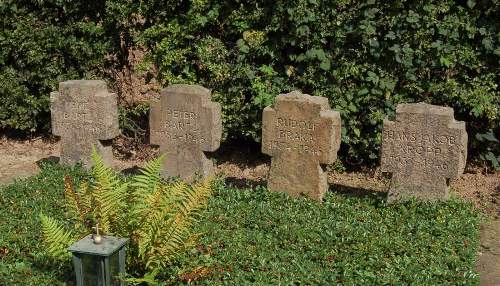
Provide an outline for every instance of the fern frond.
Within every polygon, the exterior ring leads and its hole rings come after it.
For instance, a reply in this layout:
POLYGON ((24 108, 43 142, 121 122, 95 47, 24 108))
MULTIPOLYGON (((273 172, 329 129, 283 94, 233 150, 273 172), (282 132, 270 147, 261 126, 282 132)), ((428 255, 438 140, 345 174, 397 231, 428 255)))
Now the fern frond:
POLYGON ((113 234, 113 230, 110 227, 116 223, 118 218, 124 210, 126 206, 127 190, 128 187, 126 183, 121 183, 116 173, 109 167, 105 166, 103 160, 93 148, 92 159, 93 163, 92 172, 92 176, 94 180, 92 187, 92 194, 95 204, 95 215, 104 233, 113 234))
POLYGON ((167 190, 164 185, 160 173, 162 164, 164 157, 163 155, 149 162, 141 169, 140 174, 136 175, 132 178, 131 187, 133 187, 132 197, 133 195, 130 224, 137 227, 139 225, 144 221, 149 219, 150 214, 159 208, 162 207, 160 198, 164 195, 167 190))
POLYGON ((162 269, 168 266, 179 251, 185 248, 190 236, 190 231, 197 222, 198 217, 202 210, 205 206, 212 191, 210 179, 203 182, 192 187, 183 182, 178 182, 169 186, 168 190, 162 198, 160 203, 161 207, 153 210, 148 214, 148 218, 138 232, 139 256, 145 259, 146 269, 162 269))
POLYGON ((81 205, 80 198, 76 192, 74 190, 71 178, 69 176, 65 176, 64 179, 65 192, 64 193, 66 201, 66 205, 73 218, 77 220, 79 223, 84 224, 85 211, 82 209, 81 205))
POLYGON ((93 164, 91 173, 93 178, 97 181, 93 183, 107 188, 111 188, 116 186, 120 181, 116 172, 112 168, 105 166, 105 165, 101 157, 97 152, 93 146, 92 157, 92 164, 93 164))
POLYGON ((162 167, 162 163, 164 159, 164 155, 157 158, 146 163, 146 165, 140 170, 140 174, 135 175, 132 180, 132 185, 134 188, 134 196, 140 198, 152 193, 162 184, 162 180, 160 172, 162 167))
POLYGON ((80 207, 82 211, 86 214, 88 214, 92 209, 92 194, 90 190, 88 182, 82 182, 77 190, 77 194, 80 199, 80 207))
POLYGON ((128 199, 128 195, 129 183, 120 183, 116 190, 110 193, 106 200, 112 200, 113 209, 108 212, 113 215, 110 216, 111 228, 111 233, 115 235, 122 236, 129 236, 128 230, 129 220, 128 212, 129 213, 127 201, 128 199))
POLYGON ((57 221, 41 213, 40 217, 42 229, 43 241, 47 248, 49 255, 56 259, 60 260, 64 260, 70 258, 71 256, 67 249, 70 245, 76 241, 71 232, 72 231, 65 231, 63 227, 59 225, 57 221))
POLYGON ((189 236, 190 229, 193 221, 184 216, 180 213, 176 213, 173 217, 164 222, 157 223, 157 226, 152 229, 157 234, 154 240, 149 243, 151 246, 146 254, 147 259, 146 262, 146 267, 149 269, 153 269, 157 268, 162 269, 166 268, 171 262, 174 257, 178 254, 181 249, 184 249, 185 243, 189 236))
POLYGON ((178 207, 180 212, 187 216, 191 214, 196 217, 200 212, 206 205, 208 199, 212 194, 212 179, 209 178, 197 184, 192 187, 187 188, 182 194, 182 199, 178 207))
POLYGON ((160 284, 160 282, 156 280, 156 278, 158 275, 159 270, 154 271, 145 273, 143 277, 139 278, 130 277, 126 278, 126 282, 131 283, 134 285, 144 284, 145 283, 148 285, 152 285, 156 286, 158 285, 162 285, 164 284, 160 284))
POLYGON ((157 186, 150 194, 145 194, 141 199, 136 201, 132 210, 133 218, 131 222, 137 225, 141 225, 146 222, 153 222, 155 217, 157 217, 170 212, 173 212, 177 209, 176 204, 180 204, 179 200, 183 197, 183 193, 189 190, 189 185, 181 180, 170 185, 157 186))
POLYGON ((103 188, 102 186, 96 185, 93 190, 93 196, 95 203, 95 217, 101 228, 103 233, 110 234, 114 234, 112 227, 116 223, 125 206, 126 190, 126 186, 122 185, 114 189, 103 188))

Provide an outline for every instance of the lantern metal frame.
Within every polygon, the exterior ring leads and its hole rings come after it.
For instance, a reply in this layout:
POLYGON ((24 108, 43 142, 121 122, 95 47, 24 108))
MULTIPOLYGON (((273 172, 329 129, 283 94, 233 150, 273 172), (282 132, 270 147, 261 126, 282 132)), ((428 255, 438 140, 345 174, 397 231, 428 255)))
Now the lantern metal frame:
POLYGON ((128 238, 122 238, 110 236, 102 236, 102 240, 99 244, 94 242, 94 235, 90 234, 72 245, 68 249, 73 255, 73 261, 76 277, 76 282, 77 286, 90 285, 85 280, 88 275, 83 271, 89 271, 85 269, 83 259, 85 256, 89 256, 94 260, 97 265, 95 266, 98 270, 99 277, 97 277, 98 284, 95 286, 104 286, 125 285, 122 281, 118 284, 112 283, 111 270, 113 266, 111 259, 114 255, 118 255, 118 274, 125 274, 126 246, 129 240, 128 238))

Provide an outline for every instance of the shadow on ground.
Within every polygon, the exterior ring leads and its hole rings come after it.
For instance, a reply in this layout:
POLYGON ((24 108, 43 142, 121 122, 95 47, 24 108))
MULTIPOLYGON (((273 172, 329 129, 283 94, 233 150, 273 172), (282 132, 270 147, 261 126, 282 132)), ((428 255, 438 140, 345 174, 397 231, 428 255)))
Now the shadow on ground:
POLYGON ((249 189, 254 188, 258 186, 266 186, 267 182, 263 180, 254 180, 242 178, 230 177, 225 177, 225 182, 227 186, 239 189, 249 189))
POLYGON ((59 163, 60 159, 60 157, 56 156, 47 156, 49 157, 41 158, 35 162, 40 168, 42 164, 47 163, 52 163, 56 164, 59 163))
POLYGON ((377 200, 378 201, 385 201, 387 194, 388 193, 384 192, 377 191, 370 189, 357 187, 353 187, 340 184, 330 184, 329 190, 330 192, 339 193, 346 196, 352 197, 369 198, 373 198, 377 200))
POLYGON ((232 140, 234 141, 226 142, 222 143, 218 150, 212 153, 208 154, 209 157, 215 159, 218 165, 221 165, 225 163, 230 163, 242 168, 253 168, 262 164, 269 164, 271 158, 261 152, 261 147, 260 143, 249 141, 232 140))

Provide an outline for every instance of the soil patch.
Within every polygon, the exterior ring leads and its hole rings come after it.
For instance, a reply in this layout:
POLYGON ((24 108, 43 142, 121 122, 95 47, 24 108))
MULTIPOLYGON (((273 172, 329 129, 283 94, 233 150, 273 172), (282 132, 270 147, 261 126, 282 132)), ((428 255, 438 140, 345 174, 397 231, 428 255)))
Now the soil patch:
MULTIPOLYGON (((242 142, 233 142, 229 144, 223 144, 220 149, 209 156, 216 161, 217 173, 225 178, 228 183, 238 187, 250 187, 256 185, 265 185, 270 164, 270 158, 260 152, 260 146, 256 144, 250 144, 242 142)), ((4 137, 0 137, 0 184, 7 184, 18 178, 22 178, 36 174, 39 170, 38 163, 42 160, 57 160, 60 149, 58 141, 53 138, 37 138, 22 140, 14 140, 4 137)), ((486 173, 481 168, 468 166, 462 176, 451 183, 452 188, 459 196, 471 201, 485 213, 491 216, 500 216, 500 172, 486 173)), ((386 192, 389 179, 377 169, 349 172, 341 172, 329 171, 328 178, 332 190, 347 191, 386 192)), ((159 155, 158 148, 147 145, 141 146, 132 146, 131 140, 124 137, 119 137, 114 140, 115 158, 114 167, 118 170, 125 170, 140 167, 147 161, 159 155), (132 151, 123 151, 131 147, 132 151)))
POLYGON ((37 138, 19 141, 17 140, 11 140, 1 136, 0 141, 0 184, 8 184, 12 182, 16 179, 25 178, 37 174, 40 170, 37 162, 38 162, 44 159, 55 159, 60 152, 59 149, 59 144, 53 139, 41 138, 37 138))

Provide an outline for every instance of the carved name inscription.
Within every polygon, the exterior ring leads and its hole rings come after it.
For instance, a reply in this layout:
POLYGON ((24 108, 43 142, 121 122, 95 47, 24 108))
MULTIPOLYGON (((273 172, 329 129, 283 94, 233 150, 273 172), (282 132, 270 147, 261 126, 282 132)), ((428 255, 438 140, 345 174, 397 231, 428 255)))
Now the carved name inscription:
POLYGON ((219 148, 222 131, 220 116, 221 108, 219 104, 211 101, 210 91, 200 86, 194 85, 173 85, 163 90, 159 101, 152 103, 150 115, 150 131, 152 144, 160 145, 160 152, 166 155, 162 173, 163 177, 178 176, 187 180, 194 179, 195 174, 206 176, 213 174, 213 164, 203 152, 213 152, 219 148))
POLYGON ((319 121, 299 120, 288 118, 282 118, 280 117, 276 119, 275 131, 276 130, 275 138, 269 141, 269 150, 279 150, 293 152, 297 152, 300 154, 321 155, 320 146, 315 145, 315 132, 319 124, 319 121))
POLYGON ((391 142, 400 150, 394 149, 396 153, 384 158, 386 164, 396 165, 403 168, 408 164, 418 166, 425 172, 433 172, 437 170, 448 170, 448 164, 445 153, 450 149, 455 148, 458 142, 456 136, 447 134, 432 134, 420 133, 416 131, 411 131, 411 126, 407 132, 400 131, 388 130, 384 131, 383 137, 386 142, 391 142))
POLYGON ((66 102, 64 105, 64 111, 61 113, 54 113, 52 116, 54 124, 53 123, 53 128, 62 132, 79 132, 86 135, 89 133, 97 137, 101 131, 106 130, 105 117, 95 118, 94 114, 90 113, 90 110, 95 110, 100 107, 94 102, 66 102))
POLYGON ((382 171, 394 173, 389 193, 389 202, 405 199, 411 197, 416 197, 426 200, 444 199, 448 197, 446 179, 455 178, 461 174, 465 165, 466 156, 467 136, 464 123, 455 121, 453 117, 453 109, 421 103, 417 104, 401 104, 397 106, 396 122, 385 119, 384 123, 381 164, 382 171))
POLYGON ((115 94, 108 93, 106 83, 98 80, 74 80, 59 83, 59 92, 51 92, 51 110, 52 130, 53 134, 62 138, 61 151, 61 163, 67 165, 73 165, 81 161, 85 167, 90 167, 90 157, 93 145, 97 151, 102 156, 104 161, 108 164, 112 164, 112 153, 111 146, 103 143, 99 140, 108 140, 113 138, 119 134, 118 123, 117 99, 115 94))
POLYGON ((340 115, 330 109, 327 98, 312 96, 298 92, 294 92, 287 94, 282 94, 278 96, 274 105, 264 109, 263 117, 262 152, 273 157, 268 182, 269 189, 280 192, 285 192, 293 196, 304 194, 314 199, 321 201, 328 187, 326 173, 321 165, 333 162, 336 158, 336 153, 340 145, 340 115))
POLYGON ((154 130, 157 136, 161 136, 165 138, 170 141, 176 141, 189 143, 190 142, 198 144, 203 144, 206 140, 203 136, 199 126, 200 118, 199 114, 191 110, 183 110, 169 109, 167 108, 165 112, 166 115, 163 122, 163 128, 159 130, 154 130))

